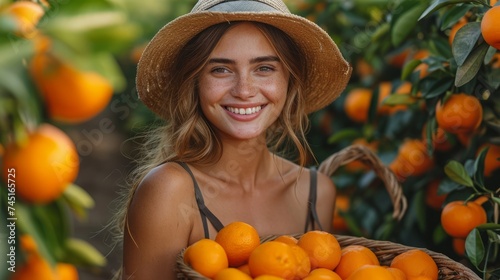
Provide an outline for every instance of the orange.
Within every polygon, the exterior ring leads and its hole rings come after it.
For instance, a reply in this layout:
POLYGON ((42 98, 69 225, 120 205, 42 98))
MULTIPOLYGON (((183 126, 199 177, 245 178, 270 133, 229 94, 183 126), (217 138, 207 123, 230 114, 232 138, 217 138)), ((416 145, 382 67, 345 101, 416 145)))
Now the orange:
MULTIPOLYGON (((408 105, 405 104, 391 105, 382 104, 386 98, 391 95, 392 85, 390 82, 382 82, 379 86, 379 108, 378 112, 383 115, 388 115, 393 114, 399 111, 403 111, 408 109, 408 105)), ((405 81, 398 86, 394 91, 394 94, 405 95, 411 95, 412 83, 405 81)), ((412 102, 417 102, 419 99, 411 97, 410 100, 412 102)))
MULTIPOLYGON (((414 70, 414 72, 419 71, 420 71, 419 75, 420 79, 421 79, 428 75, 428 64, 422 62, 422 63, 417 66, 414 70)), ((413 59, 417 59, 422 60, 429 57, 430 56, 430 52, 428 50, 424 49, 420 49, 414 54, 413 59)))
POLYGON ((281 277, 270 275, 263 275, 259 276, 253 279, 256 280, 282 280, 286 279, 281 277))
POLYGON ((99 74, 95 72, 83 72, 63 62, 52 55, 45 53, 38 53, 33 58, 30 65, 30 73, 45 102, 49 116, 55 120, 68 123, 78 123, 89 120, 105 109, 112 97, 113 93, 113 89, 109 81, 99 74))
POLYGON ((404 272, 408 280, 412 280, 416 277, 422 276, 427 277, 431 280, 438 280, 438 269, 437 265, 434 260, 430 255, 423 251, 419 249, 411 249, 398 255, 391 261, 390 267, 397 268, 404 272))
POLYGON ((30 254, 27 259, 25 263, 16 268, 16 272, 12 276, 11 280, 26 280, 39 279, 56 280, 58 276, 56 270, 52 268, 48 261, 42 258, 39 254, 35 253, 36 254, 30 254))
POLYGON ((500 68, 500 52, 499 54, 498 52, 494 54, 492 60, 490 61, 491 65, 492 68, 496 69, 500 68))
POLYGON ((311 269, 311 265, 310 261, 309 256, 306 251, 299 246, 295 244, 291 244, 290 246, 295 256, 297 261, 296 278, 300 278, 301 279, 305 277, 310 273, 311 269))
POLYGON ((227 256, 222 246, 218 243, 213 240, 209 239, 202 239, 190 245, 186 250, 184 254, 184 262, 188 265, 194 270, 203 275, 209 278, 213 278, 223 269, 228 267, 228 261, 227 256))
POLYGON ((344 106, 346 115, 352 120, 359 123, 365 123, 368 119, 368 113, 372 96, 372 90, 367 88, 354 88, 348 92, 345 102, 344 106))
POLYGON ((437 210, 441 210, 442 206, 446 200, 447 194, 438 194, 439 185, 441 181, 442 180, 436 179, 432 181, 426 186, 426 188, 425 201, 428 206, 433 209, 437 210))
POLYGON ((351 275, 347 280, 368 280, 366 279, 373 280, 391 280, 395 279, 391 272, 385 268, 381 266, 377 265, 364 265, 358 269, 353 273, 351 275))
POLYGON ((449 38, 448 36, 449 42, 449 44, 452 45, 456 34, 460 28, 464 26, 468 21, 466 17, 462 17, 458 22, 453 25, 449 33, 449 38))
POLYGON ((56 266, 56 272, 59 278, 56 279, 61 280, 78 280, 79 278, 78 271, 76 267, 74 265, 66 263, 57 263, 56 266))
POLYGON ((500 6, 495 6, 486 11, 481 21, 481 32, 484 39, 489 45, 497 49, 500 49, 500 31, 497 26, 500 26, 500 6))
POLYGON ((55 126, 48 124, 41 124, 34 132, 30 133, 25 142, 17 144, 15 143, 10 144, 6 149, 3 161, 3 174, 6 184, 9 177, 8 169, 15 169, 16 195, 28 202, 35 203, 48 203, 59 197, 68 185, 76 179, 79 168, 79 159, 76 148, 72 141, 65 133, 55 126))
MULTIPOLYGON (((432 133, 431 138, 432 143, 431 144, 434 150, 439 151, 449 151, 453 146, 452 142, 450 141, 451 137, 451 135, 440 127, 437 127, 435 131, 435 132, 432 133)), ((427 124, 425 124, 422 131, 422 139, 424 139, 424 141, 427 141, 427 124)))
POLYGON ((373 75, 374 71, 373 67, 365 60, 365 59, 361 58, 356 61, 356 65, 355 70, 356 68, 356 74, 360 76, 362 79, 373 75))
POLYGON ((396 53, 389 55, 388 59, 388 63, 392 66, 396 68, 402 68, 407 60, 407 59, 411 53, 411 49, 409 48, 404 48, 404 49, 396 53))
POLYGON ((490 6, 494 6, 498 1, 499 0, 490 0, 490 6))
POLYGON ((488 201, 489 201, 489 196, 485 195, 481 195, 483 196, 480 196, 473 201, 479 205, 481 205, 488 201))
POLYGON ((307 253, 300 247, 297 245, 298 241, 295 237, 288 235, 281 235, 274 239, 274 241, 275 241, 284 243, 290 245, 293 251, 297 261, 297 271, 296 276, 299 278, 303 278, 310 272, 311 268, 309 257, 307 253))
POLYGON ((251 277, 240 270, 236 268, 224 268, 216 274, 215 278, 212 279, 217 280, 252 280, 252 277, 251 277))
POLYGON ((130 58, 132 62, 137 64, 139 61, 141 57, 143 52, 147 45, 148 44, 144 43, 133 48, 130 55, 130 58))
POLYGON ((233 222, 227 225, 218 232, 216 236, 215 241, 223 247, 228 257, 228 262, 230 267, 237 267, 247 263, 251 253, 256 247, 260 245, 260 238, 256 229, 252 226, 244 222, 236 221, 238 222, 233 222))
POLYGON ((35 240, 34 239, 31 235, 27 234, 24 234, 19 237, 21 248, 27 253, 38 253, 38 247, 35 240))
POLYGON ((43 7, 36 3, 31 1, 15 1, 8 6, 5 12, 10 15, 14 16, 16 23, 16 34, 22 37, 29 38, 33 37, 37 32, 36 27, 38 23, 45 13, 43 7))
POLYGON ((391 267, 386 267, 386 268, 393 276, 395 280, 406 280, 407 278, 405 273, 401 270, 397 268, 391 267))
POLYGON ((307 280, 342 280, 342 279, 338 274, 331 270, 324 268, 317 268, 310 272, 309 275, 302 279, 307 280))
POLYGON ((467 202, 461 201, 452 201, 443 208, 441 215, 441 223, 446 233, 455 238, 466 238, 470 231, 479 225, 486 223, 487 219, 486 213, 483 207, 477 203, 472 201, 467 202))
POLYGON ((433 160, 428 153, 427 148, 423 141, 419 139, 405 139, 401 146, 399 148, 398 153, 395 159, 390 163, 389 167, 400 180, 404 180, 411 176, 418 176, 422 175, 433 167, 433 160))
POLYGON ((380 265, 379 261, 375 253, 368 248, 364 246, 358 245, 348 245, 342 249, 342 253, 340 261, 338 265, 335 269, 335 271, 342 279, 346 279, 359 268, 365 265, 380 265))
POLYGON ((453 238, 452 243, 453 250, 459 255, 462 256, 466 255, 465 254, 465 239, 459 238, 453 238))
POLYGON ((298 245, 304 249, 308 253, 311 264, 311 269, 321 268, 325 268, 333 270, 337 266, 340 261, 341 255, 341 250, 340 245, 334 235, 330 233, 323 231, 315 230, 304 233, 299 239, 298 245))
POLYGON ((484 165, 484 175, 488 177, 492 175, 494 171, 500 168, 500 145, 496 145, 488 143, 480 146, 478 150, 477 154, 483 149, 487 147, 489 147, 488 151, 485 158, 484 165))
POLYGON ((281 235, 274 239, 274 241, 282 242, 291 245, 296 245, 298 241, 298 239, 290 235, 281 235))
MULTIPOLYGON (((348 163, 344 166, 347 171, 352 172, 367 171, 371 168, 365 164, 361 161, 360 160, 356 160, 348 163)), ((367 139, 363 138, 356 138, 352 143, 352 145, 360 145, 369 148, 371 151, 376 152, 379 143, 376 141, 368 142, 367 139)))
POLYGON ((481 124, 483 116, 483 109, 481 104, 476 97, 463 93, 459 93, 457 94, 452 94, 444 103, 440 99, 436 105, 436 111, 435 113, 438 126, 448 132, 456 134, 463 133, 470 133, 476 130, 481 124))
POLYGON ((297 271, 297 260, 294 252, 290 245, 276 241, 271 241, 260 244, 251 254, 248 263, 251 274, 253 278, 263 275, 271 275, 287 279, 294 279, 297 271))
POLYGON ((347 223, 344 218, 340 213, 342 211, 348 211, 350 207, 350 200, 348 196, 343 194, 339 194, 336 198, 334 214, 332 225, 333 225, 333 229, 336 233, 337 232, 347 231, 348 229, 347 223))
POLYGON ((384 99, 388 97, 391 94, 392 90, 392 83, 388 81, 382 81, 378 86, 379 93, 377 113, 381 114, 382 115, 389 115, 391 112, 392 106, 388 105, 382 104, 384 99))
POLYGON ((245 264, 239 267, 237 268, 241 271, 248 275, 251 275, 248 264, 245 264))

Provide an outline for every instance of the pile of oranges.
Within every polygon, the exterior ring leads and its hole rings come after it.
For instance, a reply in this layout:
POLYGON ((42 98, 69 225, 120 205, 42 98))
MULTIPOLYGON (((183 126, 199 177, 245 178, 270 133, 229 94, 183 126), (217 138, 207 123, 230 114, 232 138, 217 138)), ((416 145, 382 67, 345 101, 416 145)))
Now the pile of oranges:
POLYGON ((316 279, 349 280, 379 279, 390 280, 410 279, 433 280, 438 280, 438 269, 437 265, 431 256, 422 250, 418 249, 411 249, 394 257, 389 266, 382 265, 374 252, 365 246, 352 244, 342 248, 334 235, 324 231, 315 230, 307 232, 299 237, 288 235, 281 235, 270 241, 262 242, 255 228, 246 223, 238 221, 226 225, 217 235, 215 240, 207 239, 202 239, 187 247, 183 256, 185 264, 207 278, 218 280, 242 280, 247 279, 270 280, 277 279, 292 280, 299 279, 312 280, 316 279))

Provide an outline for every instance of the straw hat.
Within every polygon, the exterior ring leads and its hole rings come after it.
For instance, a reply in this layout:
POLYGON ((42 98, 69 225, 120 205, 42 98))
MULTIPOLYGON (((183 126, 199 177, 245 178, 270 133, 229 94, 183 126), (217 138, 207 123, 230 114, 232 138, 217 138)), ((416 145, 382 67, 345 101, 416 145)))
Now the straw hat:
POLYGON ((306 113, 314 112, 326 106, 336 99, 344 89, 348 82, 351 74, 351 68, 340 52, 337 46, 326 32, 314 23, 302 17, 292 14, 281 0, 199 0, 190 13, 179 17, 164 26, 149 43, 144 51, 138 64, 136 82, 139 98, 154 112, 160 116, 164 115, 163 96, 167 90, 165 80, 170 74, 170 66, 181 49, 194 36, 208 27, 222 22, 243 21, 254 21, 268 24, 280 29, 290 36, 302 50, 306 57, 307 65, 307 78, 304 85, 306 100, 306 113))

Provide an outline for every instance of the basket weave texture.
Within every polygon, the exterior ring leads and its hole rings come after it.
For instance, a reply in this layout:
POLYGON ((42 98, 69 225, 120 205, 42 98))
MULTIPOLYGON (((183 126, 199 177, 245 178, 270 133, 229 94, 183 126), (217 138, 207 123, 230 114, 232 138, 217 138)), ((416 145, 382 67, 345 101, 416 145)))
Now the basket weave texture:
MULTIPOLYGON (((407 202, 400 185, 397 179, 392 172, 380 160, 377 155, 365 146, 357 145, 351 145, 325 159, 318 167, 318 171, 331 176, 339 167, 355 160, 359 160, 371 167, 382 181, 390 196, 393 207, 393 218, 399 220, 403 217, 407 207, 407 202)), ((400 254, 416 247, 408 246, 388 241, 374 240, 361 237, 355 237, 343 235, 335 235, 341 247, 352 245, 362 245, 372 250, 379 260, 381 265, 390 265, 393 258, 400 254)), ((482 280, 479 276, 470 269, 461 263, 457 262, 442 254, 423 248, 419 248, 430 255, 437 264, 439 271, 439 280, 482 280)), ((185 249, 178 254, 176 261, 177 279, 200 280, 210 280, 197 272, 183 262, 185 249)), ((261 242, 265 242, 273 240, 278 236, 267 236, 261 238, 261 242)), ((300 238, 302 234, 296 234, 295 237, 300 238)))

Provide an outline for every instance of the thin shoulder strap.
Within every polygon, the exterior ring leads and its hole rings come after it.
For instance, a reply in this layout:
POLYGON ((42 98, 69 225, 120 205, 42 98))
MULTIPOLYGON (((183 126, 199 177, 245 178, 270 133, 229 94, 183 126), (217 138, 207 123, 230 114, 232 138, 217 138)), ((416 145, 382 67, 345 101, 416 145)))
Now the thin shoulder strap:
POLYGON ((189 167, 186 163, 182 162, 176 162, 179 164, 188 172, 191 177, 193 181, 195 194, 195 198, 199 209, 204 231, 205 238, 209 238, 209 232, 208 228, 207 219, 210 221, 217 231, 219 231, 223 228, 223 224, 220 221, 205 205, 203 197, 194 175, 189 167))
POLYGON ((319 220, 316 209, 317 197, 317 172, 314 166, 310 170, 310 189, 308 201, 308 210, 305 228, 304 232, 307 232, 309 226, 311 223, 311 227, 314 231, 316 225, 318 225, 319 230, 323 230, 319 220))

